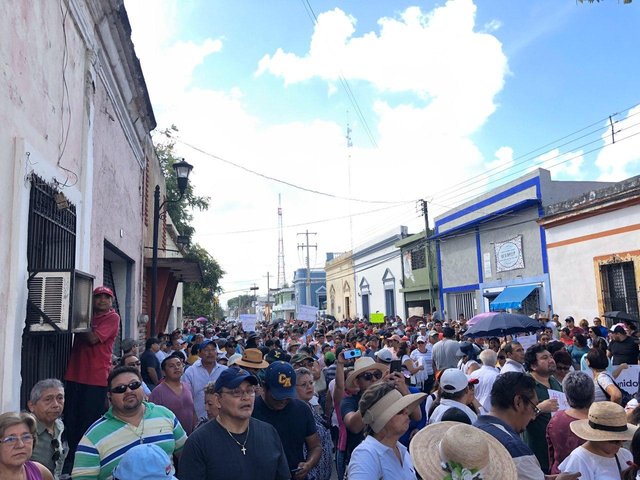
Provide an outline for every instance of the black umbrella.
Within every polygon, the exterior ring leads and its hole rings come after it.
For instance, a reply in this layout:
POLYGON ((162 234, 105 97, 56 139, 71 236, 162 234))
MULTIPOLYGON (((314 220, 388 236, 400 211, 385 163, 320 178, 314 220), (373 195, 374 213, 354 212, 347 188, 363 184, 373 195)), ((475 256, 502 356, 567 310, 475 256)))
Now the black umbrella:
POLYGON ((321 316, 322 318, 330 320, 335 322, 336 321, 336 317, 332 315, 328 314, 322 314, 321 316))
POLYGON ((502 312, 497 312, 493 315, 488 315, 478 321, 467 330, 464 335, 470 337, 496 337, 510 335, 518 333, 532 333, 542 328, 542 325, 537 321, 525 315, 502 312))
POLYGON ((640 320, 635 316, 624 311, 612 311, 604 313, 603 317, 617 320, 628 321, 640 323, 640 320))
POLYGON ((277 318, 271 322, 274 324, 280 324, 285 322, 285 319, 283 318, 277 318))

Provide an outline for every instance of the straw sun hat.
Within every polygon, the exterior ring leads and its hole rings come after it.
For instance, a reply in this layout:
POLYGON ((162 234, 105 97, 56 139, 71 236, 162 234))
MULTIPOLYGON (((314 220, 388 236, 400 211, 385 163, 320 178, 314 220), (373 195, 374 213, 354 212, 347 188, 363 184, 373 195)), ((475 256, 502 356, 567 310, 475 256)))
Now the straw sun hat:
POLYGON ((471 472, 469 477, 459 475, 452 478, 476 478, 473 474, 480 473, 482 478, 486 480, 518 480, 517 471, 514 461, 505 447, 489 434, 475 427, 462 423, 445 421, 426 426, 415 435, 410 444, 410 454, 414 465, 423 480, 441 480, 451 473, 444 467, 451 468, 453 463, 471 472))
POLYGON ((354 369, 348 376, 345 383, 346 388, 351 389, 355 389, 355 381, 358 376, 363 373, 367 371, 380 370, 383 374, 387 372, 388 365, 383 364, 375 362, 375 360, 369 357, 361 357, 356 360, 354 365, 354 369))
POLYGON ((397 414, 407 408, 411 411, 415 405, 423 400, 427 395, 424 393, 409 394, 404 397, 398 390, 393 389, 381 398, 366 411, 363 417, 363 422, 371 428, 376 433, 383 429, 388 422, 397 414))
POLYGON ((603 401, 601 402, 595 402, 590 406, 587 419, 574 421, 570 424, 570 428, 576 436, 588 441, 602 441, 631 440, 637 428, 635 425, 627 423, 624 407, 609 401, 603 401))

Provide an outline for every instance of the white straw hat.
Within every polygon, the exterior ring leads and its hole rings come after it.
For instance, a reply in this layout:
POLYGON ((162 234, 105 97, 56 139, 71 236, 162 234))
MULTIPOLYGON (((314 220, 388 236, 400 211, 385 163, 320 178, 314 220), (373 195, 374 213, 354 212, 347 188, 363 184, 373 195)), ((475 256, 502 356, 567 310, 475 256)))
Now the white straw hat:
POLYGON ((415 435, 410 444, 410 454, 414 465, 423 480, 442 480, 449 473, 444 466, 451 467, 453 463, 472 472, 480 472, 485 480, 517 480, 518 476, 515 464, 511 456, 504 446, 495 438, 489 434, 475 427, 462 423, 445 421, 426 426, 415 435))
POLYGON ((373 359, 369 357, 361 357, 356 360, 354 365, 354 369, 348 376, 345 383, 346 388, 351 389, 355 389, 355 381, 358 376, 363 373, 367 371, 378 370, 384 374, 388 371, 388 365, 382 364, 377 362, 373 359))
POLYGON ((608 401, 595 402, 590 406, 587 419, 575 421, 569 424, 572 431, 578 437, 588 441, 602 441, 631 440, 638 427, 632 424, 628 424, 624 408, 618 404, 608 401))
POLYGON ((426 393, 421 393, 411 394, 403 396, 398 390, 393 389, 370 407, 365 413, 363 417, 363 422, 371 427, 373 431, 377 433, 384 428, 391 418, 406 408, 411 409, 426 397, 426 393))

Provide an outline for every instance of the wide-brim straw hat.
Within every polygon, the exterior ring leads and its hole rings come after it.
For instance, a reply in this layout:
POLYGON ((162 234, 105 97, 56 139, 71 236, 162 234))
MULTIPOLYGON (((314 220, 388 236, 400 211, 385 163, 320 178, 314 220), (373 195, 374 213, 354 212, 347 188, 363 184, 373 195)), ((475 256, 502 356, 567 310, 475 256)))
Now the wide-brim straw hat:
POLYGON ((608 401, 595 402, 590 406, 587 419, 574 421, 570 425, 572 432, 578 437, 588 441, 602 441, 631 440, 638 427, 632 424, 627 423, 626 415, 623 407, 615 403, 608 401))
POLYGON ((404 396, 396 389, 392 390, 370 407, 365 413, 363 417, 363 422, 371 427, 374 432, 378 432, 383 429, 386 424, 397 414, 406 408, 410 409, 423 400, 427 395, 424 393, 409 394, 404 396))
POLYGON ((261 350, 254 348, 244 349, 244 351, 241 359, 235 361, 235 365, 241 366, 247 368, 260 369, 267 368, 270 364, 264 360, 261 350))
POLYGON ((475 427, 462 423, 446 421, 428 425, 417 433, 412 440, 410 446, 410 454, 415 468, 423 480, 442 480, 448 473, 442 466, 442 462, 454 462, 468 469, 477 469, 481 472, 484 479, 499 480, 517 480, 518 476, 515 464, 507 449, 495 438, 489 434, 475 427))
POLYGON ((357 388, 355 385, 355 381, 358 376, 363 373, 367 371, 380 370, 384 375, 388 370, 388 365, 383 364, 375 362, 375 360, 369 357, 361 357, 356 360, 354 365, 354 369, 348 376, 345 383, 346 388, 351 389, 357 388))

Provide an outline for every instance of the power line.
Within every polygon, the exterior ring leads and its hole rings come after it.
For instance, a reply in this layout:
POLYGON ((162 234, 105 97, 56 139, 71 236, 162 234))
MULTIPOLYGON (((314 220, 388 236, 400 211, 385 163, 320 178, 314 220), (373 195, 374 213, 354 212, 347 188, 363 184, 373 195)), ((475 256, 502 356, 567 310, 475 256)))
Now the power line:
POLYGON ((394 201, 368 200, 346 197, 325 192, 301 186, 254 170, 206 151, 196 146, 182 140, 176 139, 175 141, 184 145, 202 154, 252 174, 263 178, 269 180, 286 185, 293 188, 307 192, 336 199, 372 204, 398 204, 405 203, 408 201, 394 201))

